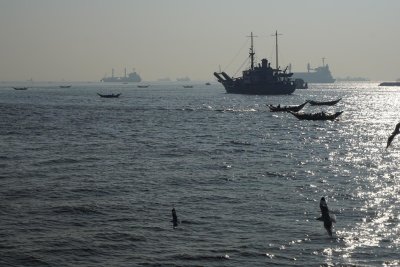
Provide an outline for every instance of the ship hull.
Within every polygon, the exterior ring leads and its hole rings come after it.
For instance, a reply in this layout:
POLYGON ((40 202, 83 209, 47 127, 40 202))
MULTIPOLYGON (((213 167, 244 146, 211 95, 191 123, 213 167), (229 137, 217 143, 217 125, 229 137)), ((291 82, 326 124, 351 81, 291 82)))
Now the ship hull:
POLYGON ((142 80, 139 74, 135 72, 131 72, 133 73, 129 73, 127 77, 126 73, 124 77, 114 77, 114 75, 111 77, 104 77, 102 80, 101 78, 101 82, 121 82, 125 83, 134 82, 141 82, 142 80))
POLYGON ((331 75, 322 75, 318 73, 306 72, 299 72, 297 73, 293 73, 293 77, 294 79, 299 78, 297 79, 302 79, 306 82, 311 83, 333 83, 335 82, 335 78, 334 80, 331 75))
POLYGON ((294 83, 278 83, 256 84, 238 84, 222 83, 227 93, 233 94, 237 94, 260 95, 290 95, 295 91, 296 87, 294 83))
POLYGON ((141 78, 140 77, 131 79, 122 77, 107 77, 100 80, 103 82, 141 82, 141 78))
MULTIPOLYGON (((290 95, 296 90, 296 84, 290 77, 294 74, 290 72, 286 72, 287 68, 284 70, 280 70, 279 67, 275 69, 271 67, 271 63, 265 58, 261 59, 261 63, 255 64, 254 59, 255 52, 253 46, 253 35, 251 32, 251 44, 249 52, 250 64, 250 68, 242 71, 242 76, 237 78, 231 77, 223 71, 218 73, 214 71, 214 75, 217 79, 224 87, 227 93, 232 94, 262 95, 290 95)), ((278 34, 276 33, 276 39, 278 34)), ((278 62, 275 63, 278 66, 278 62)))

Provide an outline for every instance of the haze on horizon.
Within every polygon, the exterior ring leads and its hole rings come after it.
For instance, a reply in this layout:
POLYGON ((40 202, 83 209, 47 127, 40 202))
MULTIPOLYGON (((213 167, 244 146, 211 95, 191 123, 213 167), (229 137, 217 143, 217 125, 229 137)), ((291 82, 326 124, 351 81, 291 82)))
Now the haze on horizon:
POLYGON ((212 1, 176 0, 70 0, 66 1, 56 0, 0 0, 0 81, 28 80, 47 81, 98 81, 114 68, 116 76, 122 76, 125 67, 129 73, 133 68, 147 81, 168 77, 174 80, 178 77, 188 76, 193 80, 214 80, 212 73, 220 67, 232 76, 247 57, 249 42, 247 36, 252 32, 258 36, 255 40, 256 58, 266 57, 275 64, 274 39, 272 35, 276 30, 282 34, 279 38, 279 65, 283 68, 291 62, 293 71, 306 71, 307 62, 314 67, 322 65, 322 58, 328 63, 334 77, 365 77, 375 81, 400 79, 399 62, 400 34, 398 34, 400 1, 392 0, 362 0, 344 1, 296 0, 286 1, 252 0, 247 1, 225 0, 212 1))

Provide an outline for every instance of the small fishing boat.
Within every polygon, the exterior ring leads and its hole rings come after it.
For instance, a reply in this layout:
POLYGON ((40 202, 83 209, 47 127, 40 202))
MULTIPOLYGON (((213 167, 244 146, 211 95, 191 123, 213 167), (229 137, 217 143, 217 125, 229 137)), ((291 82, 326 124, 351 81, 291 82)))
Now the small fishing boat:
POLYGON ((26 90, 29 88, 27 87, 13 87, 13 89, 18 90, 26 90))
POLYGON ((150 86, 148 85, 139 85, 136 87, 141 88, 147 88, 150 86))
POLYGON ((116 94, 101 94, 97 93, 100 97, 105 98, 118 98, 121 94, 122 93, 116 94))
POLYGON ((308 102, 307 100, 306 102, 300 105, 294 106, 283 106, 277 105, 279 106, 268 105, 269 108, 271 112, 297 112, 301 110, 308 102))
POLYGON ((304 80, 300 78, 296 78, 294 81, 295 85, 296 85, 296 89, 308 89, 308 83, 304 81, 304 80))
POLYGON ((313 106, 322 106, 320 105, 332 106, 338 103, 342 98, 339 98, 339 99, 331 101, 324 101, 326 102, 318 101, 308 100, 308 103, 313 106))
POLYGON ((344 112, 342 111, 334 113, 332 113, 318 112, 320 113, 307 113, 289 112, 293 115, 300 120, 334 120, 344 112))
POLYGON ((61 85, 58 87, 63 88, 69 88, 72 86, 70 85, 61 85))

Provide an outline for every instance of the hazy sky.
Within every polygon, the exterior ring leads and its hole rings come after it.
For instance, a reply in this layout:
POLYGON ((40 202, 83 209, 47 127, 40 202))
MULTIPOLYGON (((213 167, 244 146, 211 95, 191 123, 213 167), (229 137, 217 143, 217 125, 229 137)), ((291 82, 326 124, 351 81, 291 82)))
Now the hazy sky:
POLYGON ((294 71, 305 71, 308 61, 313 66, 322 65, 322 56, 329 65, 334 77, 361 76, 376 80, 392 80, 400 78, 400 0, 288 0, 282 1, 270 0, 81 0, 0 0, 0 81, 20 80, 85 81, 98 81, 106 74, 111 75, 111 68, 115 69, 116 75, 122 76, 125 66, 129 71, 135 68, 145 81, 168 77, 174 80, 178 77, 188 76, 193 80, 214 80, 212 73, 217 70, 219 65, 232 76, 247 57, 249 42, 247 36, 252 32, 259 37, 255 39, 256 58, 266 57, 274 62, 274 39, 271 35, 277 30, 284 35, 279 36, 279 55, 281 67, 291 63, 294 71))

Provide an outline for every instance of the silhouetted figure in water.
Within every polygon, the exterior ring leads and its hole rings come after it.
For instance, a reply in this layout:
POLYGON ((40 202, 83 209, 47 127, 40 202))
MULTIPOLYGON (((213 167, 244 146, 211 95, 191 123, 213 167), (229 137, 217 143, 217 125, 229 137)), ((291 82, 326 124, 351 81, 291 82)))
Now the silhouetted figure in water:
POLYGON ((396 135, 400 133, 400 123, 398 123, 395 128, 395 129, 389 137, 387 141, 387 145, 386 149, 388 148, 396 135))
POLYGON ((173 208, 172 211, 172 218, 173 226, 176 227, 178 226, 178 219, 177 217, 175 208, 173 208))
POLYGON ((333 218, 330 216, 328 207, 326 201, 324 197, 322 197, 320 201, 321 217, 320 217, 316 219, 324 222, 324 226, 330 236, 332 237, 332 234, 333 222, 336 222, 335 218, 333 218))

